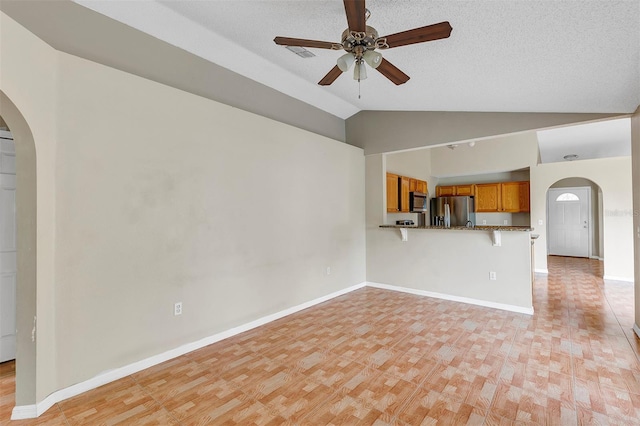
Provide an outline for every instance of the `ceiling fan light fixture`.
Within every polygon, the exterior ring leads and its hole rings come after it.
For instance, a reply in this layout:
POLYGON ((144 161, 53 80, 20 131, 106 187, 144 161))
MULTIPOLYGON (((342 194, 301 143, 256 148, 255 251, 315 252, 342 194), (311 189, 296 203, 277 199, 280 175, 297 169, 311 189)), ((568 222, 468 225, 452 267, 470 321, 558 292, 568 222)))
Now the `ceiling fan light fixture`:
POLYGON ((356 63, 356 65, 354 68, 354 74, 353 79, 359 81, 366 80, 367 78, 366 68, 365 63, 361 60, 356 63))
POLYGON ((382 61, 382 55, 378 52, 376 52, 372 50, 368 50, 363 54, 363 58, 366 63, 375 70, 381 63, 382 61))
POLYGON ((355 61, 355 56, 351 53, 347 53, 338 58, 337 63, 338 68, 343 72, 346 72, 351 66, 355 61))

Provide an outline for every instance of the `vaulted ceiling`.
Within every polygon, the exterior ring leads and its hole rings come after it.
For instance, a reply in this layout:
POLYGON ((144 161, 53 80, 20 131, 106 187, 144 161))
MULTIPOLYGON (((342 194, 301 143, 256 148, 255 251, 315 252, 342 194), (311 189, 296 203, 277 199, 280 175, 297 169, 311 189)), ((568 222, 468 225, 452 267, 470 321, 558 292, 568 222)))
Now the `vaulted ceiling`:
POLYGON ((593 112, 610 113, 633 112, 640 103, 640 2, 635 0, 478 1, 474 0, 370 0, 365 3, 372 14, 367 22, 383 35, 448 20, 453 28, 450 38, 381 51, 384 57, 412 77, 405 85, 396 86, 371 69, 359 88, 349 71, 328 88, 316 84, 335 64, 341 52, 322 49, 309 49, 316 57, 302 58, 273 42, 275 35, 338 42, 347 25, 343 2, 339 0, 175 1, 116 2, 112 1, 75 0, 81 4, 218 64, 345 119, 361 110, 548 112, 593 112))

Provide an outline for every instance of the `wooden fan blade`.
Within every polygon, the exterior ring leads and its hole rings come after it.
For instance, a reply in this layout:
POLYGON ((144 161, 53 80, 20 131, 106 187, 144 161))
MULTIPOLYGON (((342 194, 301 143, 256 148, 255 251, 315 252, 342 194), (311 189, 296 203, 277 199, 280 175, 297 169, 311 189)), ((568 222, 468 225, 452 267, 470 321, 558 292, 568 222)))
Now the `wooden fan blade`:
POLYGON ((342 72, 338 67, 336 64, 321 80, 320 80, 318 84, 321 85, 325 86, 330 85, 342 74, 342 72))
POLYGON ((381 38, 386 39, 386 42, 390 48, 430 41, 447 38, 449 37, 453 27, 446 21, 440 23, 401 32, 386 36, 381 38))
POLYGON ((365 9, 365 0, 344 0, 344 5, 348 23, 348 27, 350 31, 361 32, 365 32, 366 28, 365 9))
POLYGON ((335 43, 323 41, 311 40, 295 38, 281 37, 275 37, 274 42, 279 45, 288 46, 295 46, 315 48, 329 49, 338 50, 343 48, 339 43, 335 43))
POLYGON ((403 72, 388 61, 383 58, 379 66, 375 69, 386 77, 395 84, 398 85, 406 83, 410 78, 403 72))

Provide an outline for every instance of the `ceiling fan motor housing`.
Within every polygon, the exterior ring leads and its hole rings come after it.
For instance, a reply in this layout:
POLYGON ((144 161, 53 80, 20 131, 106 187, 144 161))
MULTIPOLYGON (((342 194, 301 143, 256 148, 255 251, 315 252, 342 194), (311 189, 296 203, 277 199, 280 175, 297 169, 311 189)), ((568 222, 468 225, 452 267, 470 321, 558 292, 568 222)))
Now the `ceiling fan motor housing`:
POLYGON ((383 47, 384 39, 380 39, 376 29, 370 26, 366 26, 366 32, 357 32, 347 29, 343 31, 341 44, 343 49, 347 52, 353 53, 358 59, 368 50, 374 50, 383 47))

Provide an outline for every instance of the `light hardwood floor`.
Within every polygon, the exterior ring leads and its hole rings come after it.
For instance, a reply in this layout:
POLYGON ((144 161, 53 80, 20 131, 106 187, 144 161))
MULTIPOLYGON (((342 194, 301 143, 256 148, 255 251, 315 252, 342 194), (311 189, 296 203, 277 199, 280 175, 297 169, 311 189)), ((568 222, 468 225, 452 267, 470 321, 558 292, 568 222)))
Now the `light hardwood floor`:
MULTIPOLYGON (((537 277, 534 288, 535 315, 531 316, 371 288, 362 289, 149 369, 55 405, 38 420, 15 422, 9 424, 86 425, 138 424, 177 425, 271 425, 292 424, 311 425, 528 424, 640 424, 640 340, 633 333, 633 285, 621 283, 603 283, 601 262, 585 259, 549 257, 549 275, 537 277)), ((0 424, 6 424, 13 404, 14 373, 12 362, 0 366, 0 424)))

